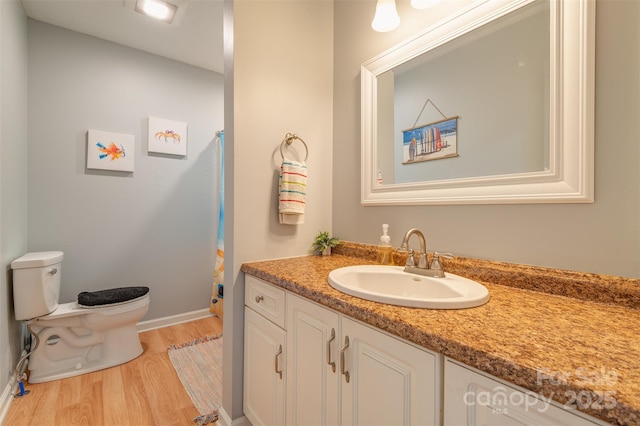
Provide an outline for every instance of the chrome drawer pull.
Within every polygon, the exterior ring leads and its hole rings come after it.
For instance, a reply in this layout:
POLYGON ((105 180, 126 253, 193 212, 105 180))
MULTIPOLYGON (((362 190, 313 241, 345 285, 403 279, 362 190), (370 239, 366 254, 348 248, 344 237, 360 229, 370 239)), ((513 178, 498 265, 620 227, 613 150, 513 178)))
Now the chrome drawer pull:
POLYGON ((280 355, 281 355, 283 351, 282 349, 282 345, 279 345, 279 349, 275 356, 275 371, 278 375, 279 374, 280 379, 282 379, 282 374, 283 374, 281 369, 279 369, 279 364, 278 359, 280 355))
POLYGON ((331 361, 331 344, 334 339, 335 341, 335 329, 331 328, 331 334, 326 346, 327 360, 327 364, 331 366, 332 368, 332 372, 336 373, 336 363, 331 361))
POLYGON ((341 365, 341 372, 345 377, 346 382, 349 383, 350 379, 350 375, 348 371, 345 370, 345 352, 346 350, 349 346, 349 340, 348 336, 345 336, 345 343, 341 350, 340 354, 341 360, 340 359, 341 365))

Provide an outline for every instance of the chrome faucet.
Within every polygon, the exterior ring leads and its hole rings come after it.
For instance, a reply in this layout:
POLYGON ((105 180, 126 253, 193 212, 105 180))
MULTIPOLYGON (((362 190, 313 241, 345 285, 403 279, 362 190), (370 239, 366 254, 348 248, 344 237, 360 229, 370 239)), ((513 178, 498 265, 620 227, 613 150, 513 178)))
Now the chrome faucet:
POLYGON ((402 241, 401 246, 399 250, 404 252, 408 251, 409 253, 405 267, 405 271, 409 272, 406 267, 410 267, 424 269, 430 268, 427 262, 426 249, 426 240, 423 234, 419 229, 415 228, 410 228, 406 233, 402 241), (417 266, 413 249, 409 249, 408 244, 409 240, 412 235, 416 235, 418 238, 420 247, 418 255, 417 266))
POLYGON ((404 271, 410 273, 437 278, 441 278, 445 277, 444 270, 440 261, 439 260, 439 256, 448 257, 453 257, 448 254, 434 253, 434 261, 430 266, 427 259, 426 240, 423 233, 418 228, 411 228, 406 233, 401 244, 399 251, 408 252, 407 260, 405 266, 404 271), (418 237, 420 247, 419 249, 417 263, 413 249, 410 249, 408 244, 409 240, 414 234, 418 237))

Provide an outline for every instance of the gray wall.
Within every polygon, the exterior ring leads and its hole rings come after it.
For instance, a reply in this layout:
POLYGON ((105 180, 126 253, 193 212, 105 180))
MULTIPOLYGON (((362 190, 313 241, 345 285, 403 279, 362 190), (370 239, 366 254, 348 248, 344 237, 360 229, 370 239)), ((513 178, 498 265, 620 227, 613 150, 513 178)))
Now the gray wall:
POLYGON ((390 223, 391 244, 398 247, 405 231, 411 227, 419 227, 427 235, 428 249, 480 258, 631 277, 640 277, 640 146, 638 139, 640 132, 640 44, 640 1, 601 0, 597 3, 596 35, 595 200, 594 204, 505 205, 366 207, 360 205, 360 88, 359 70, 360 64, 445 16, 448 8, 457 7, 456 2, 449 2, 424 11, 412 10, 407 2, 399 2, 400 26, 395 32, 382 34, 373 32, 370 27, 373 5, 369 2, 335 2, 334 89, 333 223, 333 233, 346 240, 377 244, 381 223, 390 223))
POLYGON ((217 227, 218 147, 214 133, 223 127, 223 79, 222 75, 29 19, 28 94, 28 247, 29 251, 60 250, 64 251, 61 302, 73 301, 79 292, 120 286, 145 285, 151 288, 151 306, 145 320, 207 308, 213 273, 217 227), (86 133, 88 128, 135 135, 135 170, 131 173, 86 170, 86 133), (188 123, 188 152, 185 158, 147 153, 147 119, 149 115, 188 123))
MULTIPOLYGON (((21 342, 19 325, 14 318, 10 265, 11 261, 23 254, 27 245, 27 179, 26 174, 27 152, 27 82, 26 78, 27 56, 27 19, 20 1, 14 0, 0 1, 0 262, 3 272, 0 276, 0 395, 15 383, 10 376, 19 358, 21 342)), ((0 397, 0 420, 6 407, 0 397)))

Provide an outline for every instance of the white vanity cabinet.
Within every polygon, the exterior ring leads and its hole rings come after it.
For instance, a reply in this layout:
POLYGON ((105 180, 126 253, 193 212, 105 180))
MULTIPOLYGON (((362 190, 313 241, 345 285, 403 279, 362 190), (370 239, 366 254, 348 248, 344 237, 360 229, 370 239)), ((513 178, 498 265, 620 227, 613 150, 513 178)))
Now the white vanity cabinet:
POLYGON ((588 426, 607 424, 596 419, 574 411, 569 411, 533 392, 497 380, 491 376, 446 358, 444 372, 445 379, 444 412, 444 425, 471 426, 492 425, 490 426, 555 425, 588 426))
POLYGON ((244 346, 244 388, 243 409, 246 416, 253 425, 284 425, 285 413, 285 387, 286 373, 285 369, 286 355, 286 334, 284 329, 285 307, 285 291, 246 275, 245 302, 244 346))
POLYGON ((342 425, 440 425, 441 370, 442 356, 410 344, 346 317, 342 317, 341 326, 342 335, 341 352, 341 361, 342 425))
POLYGON ((255 425, 371 425, 375 424, 404 425, 440 425, 441 356, 406 342, 344 316, 332 310, 246 275, 245 319, 244 408, 246 417, 255 425), (283 293, 285 304, 282 326, 276 324, 280 319, 278 291, 283 293), (283 389, 286 394, 286 404, 282 400, 283 389), (255 310, 266 310, 264 317, 255 310))

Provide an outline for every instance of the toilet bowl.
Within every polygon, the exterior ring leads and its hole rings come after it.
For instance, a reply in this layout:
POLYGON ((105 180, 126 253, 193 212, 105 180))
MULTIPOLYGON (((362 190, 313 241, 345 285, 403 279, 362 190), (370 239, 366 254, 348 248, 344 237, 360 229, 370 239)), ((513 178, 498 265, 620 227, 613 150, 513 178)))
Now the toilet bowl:
MULTIPOLYGON (((103 369, 127 362, 141 355, 143 351, 136 328, 137 322, 147 313, 150 301, 147 287, 134 287, 106 290, 94 293, 96 297, 90 298, 92 306, 85 306, 76 302, 58 304, 63 253, 58 251, 29 253, 12 262, 15 318, 19 320, 25 320, 33 333, 38 336, 38 342, 29 359, 29 383, 38 383, 70 377, 103 369), (111 303, 106 304, 100 303, 101 299, 111 303)), ((78 297, 83 304, 87 297, 78 297)), ((85 296, 93 293, 80 293, 85 296)))

